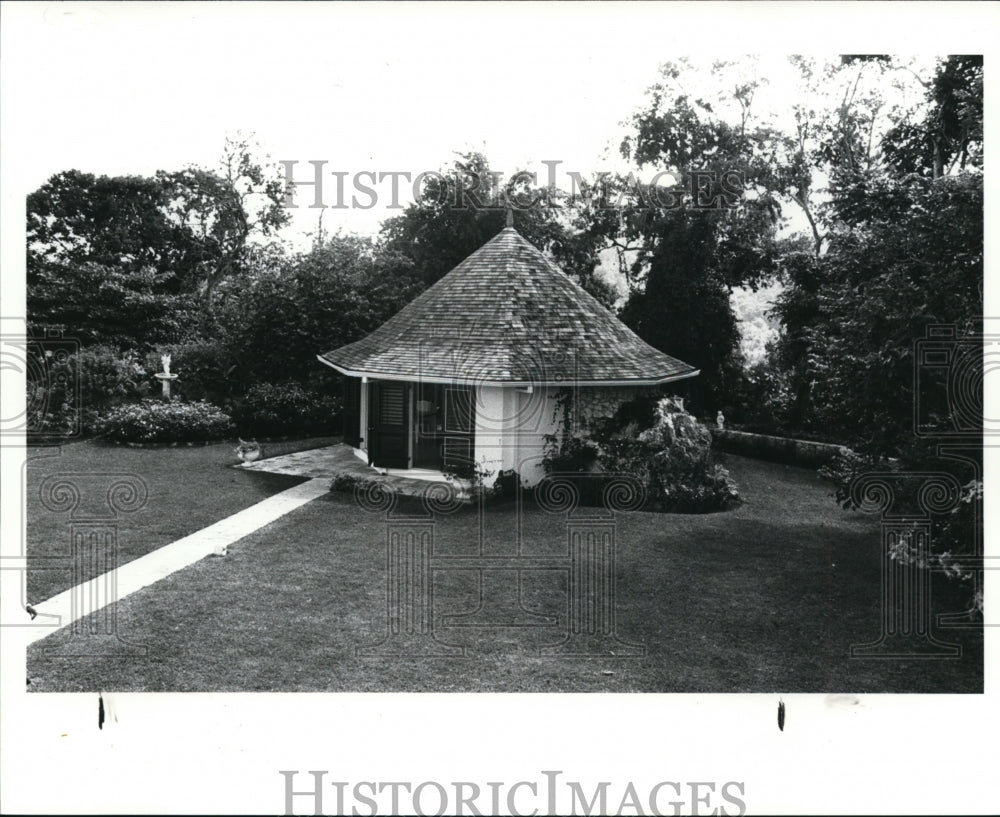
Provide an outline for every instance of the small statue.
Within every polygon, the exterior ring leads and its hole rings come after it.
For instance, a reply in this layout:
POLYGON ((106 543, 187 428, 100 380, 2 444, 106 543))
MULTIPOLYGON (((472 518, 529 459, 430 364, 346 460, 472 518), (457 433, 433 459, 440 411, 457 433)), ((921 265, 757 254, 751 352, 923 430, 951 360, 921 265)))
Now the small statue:
POLYGON ((170 371, 171 355, 167 354, 161 355, 161 361, 163 369, 163 373, 169 375, 170 371))
POLYGON ((718 430, 724 430, 724 423, 725 419, 724 415, 721 410, 717 413, 716 421, 718 430))
POLYGON ((254 440, 249 441, 245 441, 239 438, 239 444, 235 450, 236 455, 241 462, 247 463, 252 462, 260 458, 262 454, 262 448, 259 443, 254 440))

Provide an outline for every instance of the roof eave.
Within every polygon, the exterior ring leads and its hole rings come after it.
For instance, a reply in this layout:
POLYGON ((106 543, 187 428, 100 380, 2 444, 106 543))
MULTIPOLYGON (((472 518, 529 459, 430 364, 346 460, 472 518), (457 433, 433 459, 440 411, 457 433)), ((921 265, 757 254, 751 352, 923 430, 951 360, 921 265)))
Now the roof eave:
POLYGON ((487 386, 532 387, 553 386, 564 387, 568 385, 600 387, 629 386, 638 387, 660 385, 693 377, 700 374, 700 370, 696 369, 680 373, 651 378, 616 379, 535 381, 526 380, 449 377, 436 376, 404 375, 350 369, 332 362, 321 355, 316 355, 317 359, 345 376, 358 377, 364 380, 376 380, 434 383, 460 385, 482 385, 487 386))

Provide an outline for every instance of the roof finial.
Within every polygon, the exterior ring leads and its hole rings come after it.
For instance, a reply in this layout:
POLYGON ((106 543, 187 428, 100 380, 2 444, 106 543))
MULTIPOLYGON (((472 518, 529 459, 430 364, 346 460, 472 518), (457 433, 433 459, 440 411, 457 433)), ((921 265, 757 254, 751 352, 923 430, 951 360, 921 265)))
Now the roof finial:
POLYGON ((511 228, 514 226, 513 211, 509 202, 509 200, 506 204, 506 227, 511 228))

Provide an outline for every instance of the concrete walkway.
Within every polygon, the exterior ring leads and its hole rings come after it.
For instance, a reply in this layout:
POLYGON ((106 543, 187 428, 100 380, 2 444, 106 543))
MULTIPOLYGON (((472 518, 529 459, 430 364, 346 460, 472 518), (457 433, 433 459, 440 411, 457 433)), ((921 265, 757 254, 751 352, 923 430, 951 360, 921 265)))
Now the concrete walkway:
POLYGON ((72 588, 34 606, 37 616, 32 626, 25 627, 28 644, 36 642, 84 617, 150 585, 239 540, 329 491, 333 477, 345 474, 388 482, 400 495, 423 496, 429 485, 441 479, 409 477, 404 474, 384 474, 360 460, 349 446, 339 444, 260 460, 235 466, 247 470, 306 477, 308 481, 279 493, 207 527, 72 588))
POLYGON ((132 594, 213 553, 219 548, 230 545, 329 491, 331 482, 326 478, 315 478, 279 493, 192 534, 127 563, 118 568, 65 591, 35 606, 38 615, 35 626, 27 628, 27 644, 34 643, 113 602, 132 594), (54 626, 38 626, 45 617, 54 617, 59 622, 54 626))

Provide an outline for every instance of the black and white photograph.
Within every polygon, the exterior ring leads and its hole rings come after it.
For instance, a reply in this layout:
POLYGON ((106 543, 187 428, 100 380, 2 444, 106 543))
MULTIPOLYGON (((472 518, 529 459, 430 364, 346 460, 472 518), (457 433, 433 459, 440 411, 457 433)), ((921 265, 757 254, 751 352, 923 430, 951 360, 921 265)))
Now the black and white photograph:
POLYGON ((996 724, 996 549, 988 512, 1000 330, 984 216, 997 208, 986 180, 989 81, 999 15, 996 3, 549 3, 5 2, 0 7, 2 325, 2 811, 16 813, 537 814, 990 813, 988 736, 996 724))

